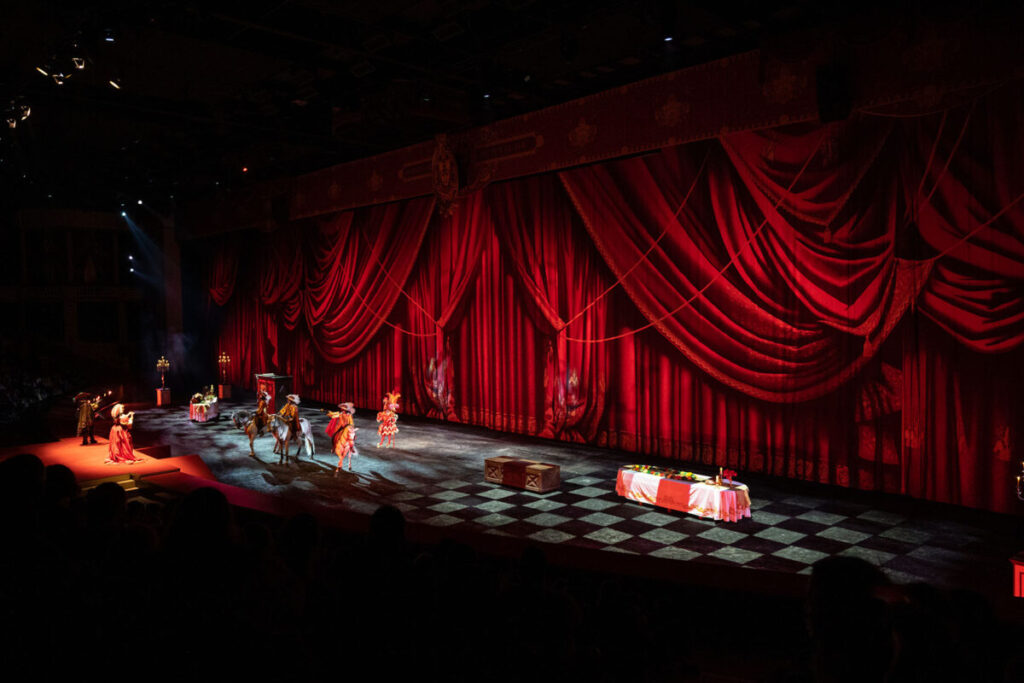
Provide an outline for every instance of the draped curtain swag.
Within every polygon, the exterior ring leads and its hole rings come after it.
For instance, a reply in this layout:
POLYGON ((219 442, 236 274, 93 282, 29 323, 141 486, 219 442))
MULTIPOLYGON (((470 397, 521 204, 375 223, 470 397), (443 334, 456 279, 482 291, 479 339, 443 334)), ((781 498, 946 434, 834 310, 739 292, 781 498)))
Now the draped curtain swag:
POLYGON ((375 409, 384 390, 402 389, 409 412, 539 435, 800 478, 1004 510, 1011 508, 1010 479, 1022 403, 1014 390, 1020 379, 994 369, 1024 366, 1024 159, 1015 127, 1024 112, 1024 87, 1014 84, 941 112, 895 118, 861 115, 826 125, 804 124, 737 133, 652 154, 497 184, 462 198, 449 215, 434 216, 432 199, 414 199, 296 223, 271 234, 210 244, 206 284, 211 303, 225 308, 220 342, 236 358, 235 381, 245 382, 252 372, 276 370, 296 375, 312 397, 375 409))

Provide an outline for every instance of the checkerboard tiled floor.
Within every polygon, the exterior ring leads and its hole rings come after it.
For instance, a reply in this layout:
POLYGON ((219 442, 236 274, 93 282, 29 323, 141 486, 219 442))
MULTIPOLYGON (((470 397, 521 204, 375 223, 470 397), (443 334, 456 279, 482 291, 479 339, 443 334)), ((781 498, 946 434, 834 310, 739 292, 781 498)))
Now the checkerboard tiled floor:
MULTIPOLYGON (((379 504, 395 504, 412 523, 533 539, 540 543, 565 544, 679 560, 715 563, 806 574, 815 561, 831 555, 854 555, 879 566, 897 582, 927 581, 936 585, 976 587, 979 582, 1008 581, 1008 557, 1021 549, 1019 523, 1007 517, 908 500, 769 479, 740 478, 750 485, 754 516, 736 523, 718 523, 625 500, 614 493, 617 468, 624 463, 649 461, 641 456, 522 438, 479 429, 402 419, 396 450, 373 449, 374 424, 357 414, 362 438, 354 472, 333 477, 333 456, 324 455, 279 467, 269 437, 257 443, 258 460, 250 460, 244 438, 225 421, 206 425, 189 424, 184 408, 146 410, 136 416, 159 441, 173 444, 175 454, 199 453, 221 481, 290 497, 317 500, 325 505, 371 513, 379 504), (483 480, 483 459, 497 453, 558 463, 562 472, 562 488, 544 495, 489 484, 483 480)), ((306 409, 322 452, 327 449, 323 415, 306 409)))

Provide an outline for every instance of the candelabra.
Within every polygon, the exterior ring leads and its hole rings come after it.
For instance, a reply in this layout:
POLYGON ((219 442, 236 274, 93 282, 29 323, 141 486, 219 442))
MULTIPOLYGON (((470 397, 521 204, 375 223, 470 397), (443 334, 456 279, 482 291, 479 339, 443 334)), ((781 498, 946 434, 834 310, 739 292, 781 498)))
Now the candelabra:
POLYGON ((1021 463, 1021 471, 1016 477, 1016 491, 1018 499, 1024 501, 1024 460, 1021 463))
POLYGON ((221 383, 222 385, 227 384, 227 374, 231 361, 230 355, 222 351, 219 355, 218 359, 218 363, 220 371, 221 383))
POLYGON ((156 370, 160 373, 161 379, 161 389, 165 389, 165 375, 168 370, 170 366, 170 362, 162 355, 158 360, 156 364, 156 370))

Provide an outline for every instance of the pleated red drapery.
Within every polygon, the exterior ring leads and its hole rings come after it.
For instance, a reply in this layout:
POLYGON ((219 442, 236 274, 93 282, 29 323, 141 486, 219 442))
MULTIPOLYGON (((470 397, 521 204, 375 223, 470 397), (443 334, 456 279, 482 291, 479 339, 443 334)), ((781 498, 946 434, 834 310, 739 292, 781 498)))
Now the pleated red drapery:
POLYGON ((491 237, 490 215, 480 192, 464 198, 445 215, 435 218, 426 236, 419 260, 420 265, 409 280, 407 302, 408 328, 416 342, 407 346, 409 376, 407 401, 415 401, 429 416, 452 420, 459 420, 452 390, 457 369, 445 331, 449 325, 457 324, 464 307, 466 291, 475 280, 484 246, 491 237))
MULTIPOLYGON (((836 236, 823 244, 820 226, 785 217, 763 193, 748 187, 744 197, 735 170, 720 151, 711 152, 706 179, 680 212, 685 190, 694 180, 701 152, 688 147, 663 151, 660 155, 566 171, 560 175, 600 252, 644 317, 693 363, 728 386, 755 397, 772 401, 801 401, 824 395, 856 373, 868 360, 909 303, 915 272, 912 265, 899 266, 893 251, 893 187, 885 191, 882 204, 872 204, 856 215, 843 215, 836 236)), ((818 147, 806 146, 812 156, 818 147)))
POLYGON ((321 221, 312 239, 315 248, 309 258, 303 297, 304 316, 312 341, 322 357, 329 362, 342 363, 352 359, 366 346, 390 314, 419 252, 433 206, 432 200, 420 199, 383 205, 356 212, 349 212, 321 221))
POLYGON ((602 266, 592 257, 579 221, 554 177, 542 176, 494 186, 486 193, 502 249, 513 269, 528 301, 534 309, 539 328, 546 329, 544 383, 544 418, 538 434, 544 437, 561 436, 572 440, 591 441, 595 439, 605 408, 608 377, 607 352, 590 344, 566 341, 569 331, 578 336, 598 336, 606 331, 607 299, 601 296, 608 279, 602 266))
POLYGON ((1024 212, 1021 201, 1024 190, 1024 156, 1021 152, 1018 122, 1024 114, 1024 97, 1019 88, 1003 88, 988 96, 985 101, 949 112, 945 117, 924 117, 906 130, 911 150, 905 155, 904 186, 922 238, 933 250, 944 254, 919 302, 920 310, 964 344, 979 351, 998 352, 1018 348, 1024 340, 1024 212))
POLYGON ((307 221, 244 243, 253 259, 240 258, 236 242, 216 247, 206 280, 212 301, 226 307, 220 340, 235 359, 236 382, 269 368, 292 374, 311 397, 376 409, 384 390, 403 390, 406 412, 718 465, 1002 510, 1010 509, 1023 402, 1015 394, 1019 379, 999 367, 1024 367, 1024 158, 1015 135, 1016 115, 1024 112, 1024 90, 1017 84, 946 112, 896 120, 864 115, 824 126, 803 125, 733 134, 648 155, 493 185, 459 200, 451 214, 431 218, 432 201, 418 199, 307 221))

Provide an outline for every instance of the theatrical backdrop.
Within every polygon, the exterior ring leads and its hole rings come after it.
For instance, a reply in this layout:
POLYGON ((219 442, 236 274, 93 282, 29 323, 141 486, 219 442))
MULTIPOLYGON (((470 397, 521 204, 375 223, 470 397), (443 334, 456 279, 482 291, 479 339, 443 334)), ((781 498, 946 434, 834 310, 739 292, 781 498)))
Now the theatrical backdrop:
POLYGON ((231 211, 213 212, 196 237, 205 260, 205 319, 233 360, 231 381, 249 387, 255 372, 292 374, 294 391, 307 398, 377 410, 383 393, 398 388, 405 413, 569 442, 696 463, 1007 512, 1013 509, 1024 374, 1024 161, 1016 135, 1024 115, 1024 87, 1019 80, 983 83, 860 107, 828 124, 817 120, 813 77, 784 65, 773 71, 739 56, 490 126, 457 139, 436 141, 307 176, 240 198, 231 211), (707 112, 684 99, 686 92, 724 91, 734 84, 707 112))

